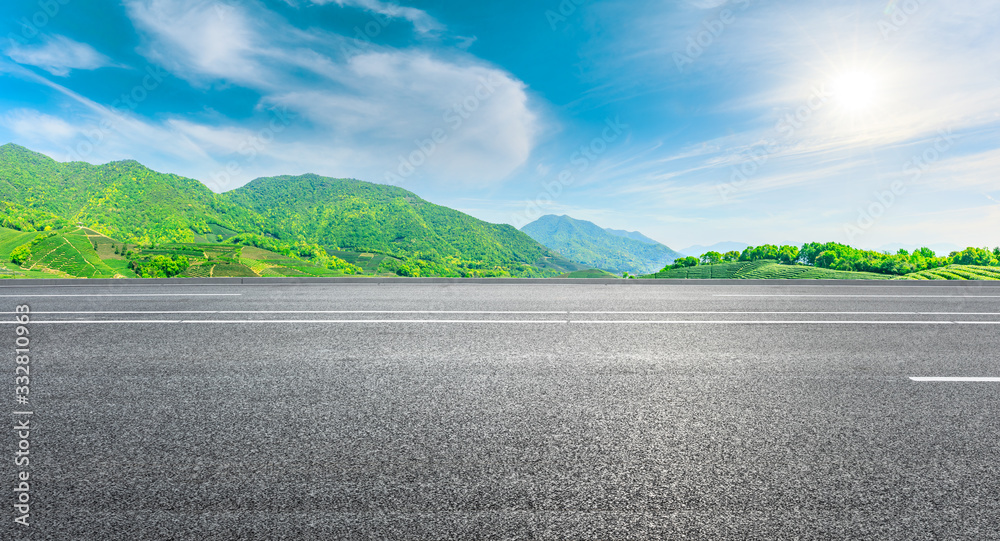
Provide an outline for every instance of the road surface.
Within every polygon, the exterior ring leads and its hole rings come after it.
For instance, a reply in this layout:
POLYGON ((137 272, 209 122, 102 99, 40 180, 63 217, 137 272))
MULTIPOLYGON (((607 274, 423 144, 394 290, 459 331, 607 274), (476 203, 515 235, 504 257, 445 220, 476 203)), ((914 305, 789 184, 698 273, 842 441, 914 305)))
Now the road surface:
POLYGON ((167 284, 86 282, 5 282, 0 289, 1 332, 8 333, 6 404, 12 424, 30 423, 30 436, 11 430, 3 439, 4 539, 576 539, 1000 539, 1000 294, 1000 287, 981 284, 771 283, 600 283, 256 282, 167 284), (26 404, 15 403, 15 306, 30 306, 30 393, 26 404), (30 494, 29 527, 14 522, 21 491, 30 494), (15 465, 22 439, 30 445, 30 466, 15 465), (16 491, 22 470, 29 473, 29 490, 16 491))

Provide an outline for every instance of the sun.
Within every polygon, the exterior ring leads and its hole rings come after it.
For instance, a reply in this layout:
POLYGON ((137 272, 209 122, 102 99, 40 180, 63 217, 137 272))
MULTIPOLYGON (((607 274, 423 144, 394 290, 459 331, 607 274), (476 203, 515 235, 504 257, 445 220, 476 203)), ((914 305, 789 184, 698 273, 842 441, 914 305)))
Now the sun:
POLYGON ((832 82, 831 91, 834 98, 846 111, 853 113, 859 113, 869 110, 877 103, 879 94, 879 85, 877 79, 868 72, 860 71, 849 71, 836 76, 832 82))

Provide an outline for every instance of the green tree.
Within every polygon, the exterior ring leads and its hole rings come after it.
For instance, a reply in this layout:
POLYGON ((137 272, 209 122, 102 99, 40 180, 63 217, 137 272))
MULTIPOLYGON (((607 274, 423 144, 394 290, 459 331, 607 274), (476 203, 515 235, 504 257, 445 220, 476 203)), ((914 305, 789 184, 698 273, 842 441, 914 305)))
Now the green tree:
POLYGON ((723 259, 723 255, 716 251, 709 251, 701 256, 700 260, 701 264, 706 265, 713 265, 720 264, 723 259))
POLYGON ((10 261, 19 266, 27 262, 31 257, 31 248, 30 243, 16 247, 10 254, 10 261))
POLYGON ((997 258, 990 250, 970 247, 961 252, 955 253, 951 258, 951 262, 955 264, 968 265, 995 266, 1000 264, 1000 258, 997 258))
POLYGON ((788 264, 794 264, 798 260, 800 251, 796 246, 781 246, 778 251, 777 258, 781 263, 788 264))
POLYGON ((723 255, 723 261, 728 262, 735 262, 739 260, 741 254, 737 251, 729 251, 723 255))
POLYGON ((668 267, 670 269, 674 269, 699 266, 700 262, 698 258, 690 256, 676 260, 674 264, 668 267))

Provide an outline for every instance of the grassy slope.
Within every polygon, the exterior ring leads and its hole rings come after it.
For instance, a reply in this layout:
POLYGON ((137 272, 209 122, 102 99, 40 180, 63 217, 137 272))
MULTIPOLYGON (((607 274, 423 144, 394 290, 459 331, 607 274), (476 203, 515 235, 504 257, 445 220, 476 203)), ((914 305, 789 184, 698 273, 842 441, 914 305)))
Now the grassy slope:
POLYGON ((135 161, 124 161, 95 166, 83 162, 62 163, 15 145, 0 146, 0 197, 3 201, 26 206, 36 211, 55 214, 73 223, 81 222, 107 236, 134 242, 192 241, 196 232, 208 233, 210 223, 217 222, 232 228, 251 230, 267 229, 260 218, 248 210, 235 207, 196 180, 152 171, 135 161))
POLYGON ((341 250, 389 255, 403 259, 413 257, 435 260, 451 259, 493 267, 516 268, 548 261, 552 268, 575 271, 580 267, 572 264, 509 225, 487 223, 452 209, 432 204, 401 188, 346 179, 333 179, 312 175, 295 177, 278 177, 258 179, 225 195, 235 204, 250 208, 273 223, 279 238, 293 239, 300 235, 307 240, 327 247, 328 251, 341 250))
POLYGON ((330 269, 309 262, 300 260, 273 252, 254 247, 243 247, 241 255, 241 262, 252 270, 257 276, 270 277, 336 277, 346 275, 342 270, 330 269))
POLYGON ((461 261, 471 268, 501 268, 516 275, 551 275, 580 268, 508 225, 489 224, 449 208, 433 205, 400 188, 356 181, 337 180, 314 176, 261 179, 227 194, 217 195, 196 180, 154 172, 131 160, 98 166, 77 162, 64 164, 10 143, 0 148, 0 222, 25 230, 55 220, 74 224, 79 222, 101 234, 134 244, 192 242, 216 242, 242 232, 269 235, 290 243, 301 239, 335 249, 441 261, 456 267, 461 261))
POLYGON ((97 278, 112 278, 121 276, 122 274, 106 264, 94 249, 91 241, 79 228, 77 230, 57 234, 41 241, 32 247, 31 258, 22 266, 25 270, 45 272, 55 276, 64 277, 97 278))
POLYGON ((969 265, 950 265, 950 266, 938 269, 933 269, 907 275, 903 278, 913 280, 1000 280, 1000 268, 996 267, 973 266, 969 265))
POLYGON ((869 273, 839 271, 805 266, 799 266, 781 265, 774 261, 758 261, 756 262, 740 262, 675 269, 643 277, 643 278, 696 279, 837 279, 860 280, 893 280, 893 276, 869 273))
POLYGON ((642 274, 655 272, 682 255, 659 243, 652 244, 612 233, 590 222, 574 219, 569 216, 544 216, 523 227, 522 231, 540 243, 556 251, 569 259, 588 266, 604 269, 619 275, 623 272, 642 274))
POLYGON ((600 269, 589 269, 585 270, 577 271, 560 275, 559 278, 599 278, 603 279, 616 278, 620 278, 620 277, 600 269))

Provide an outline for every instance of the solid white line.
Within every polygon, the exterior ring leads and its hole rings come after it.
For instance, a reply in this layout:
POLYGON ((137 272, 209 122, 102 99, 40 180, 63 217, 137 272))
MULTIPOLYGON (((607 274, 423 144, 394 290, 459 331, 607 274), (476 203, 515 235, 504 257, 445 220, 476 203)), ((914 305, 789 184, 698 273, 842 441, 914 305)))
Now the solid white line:
MULTIPOLYGON (((789 320, 773 321, 751 320, 572 320, 480 320, 472 319, 456 320, 434 319, 378 319, 298 320, 294 319, 272 320, 209 320, 84 320, 32 321, 32 324, 166 324, 544 324, 574 324, 597 325, 605 324, 628 325, 1000 325, 1000 321, 991 322, 945 321, 800 321, 789 320)), ((0 325, 7 324, 19 324, 14 321, 0 321, 0 325)))
POLYGON ((1000 383, 1000 377, 910 377, 910 379, 915 382, 985 382, 1000 383))
POLYGON ((808 297, 812 298, 819 297, 844 298, 1000 298, 1000 295, 901 295, 869 295, 815 294, 715 294, 714 297, 808 297))
POLYGON ((406 323, 431 324, 435 323, 454 324, 568 324, 567 320, 423 320, 407 320, 403 319, 383 320, 303 320, 288 319, 284 320, 75 320, 53 321, 32 321, 32 324, 130 324, 134 323, 149 324, 379 324, 406 323))
MULTIPOLYGON (((462 314, 471 315, 475 314, 494 315, 508 314, 515 315, 697 315, 701 314, 710 315, 885 315, 929 315, 1000 316, 1000 312, 879 312, 795 311, 443 311, 424 310, 420 311, 388 310, 180 310, 176 311, 37 311, 32 314, 63 315, 167 314, 462 314)), ((15 314, 15 312, 0 312, 4 314, 15 314)))
MULTIPOLYGON (((576 320, 570 322, 577 324, 713 324, 726 325, 730 324, 749 325, 777 325, 788 324, 795 325, 806 324, 829 325, 935 325, 949 325, 963 323, 950 321, 847 321, 825 320, 813 321, 797 320, 776 320, 772 321, 764 320, 695 320, 691 321, 673 320, 658 321, 650 320, 633 320, 599 321, 576 320)), ((999 320, 996 324, 1000 324, 999 320)))
MULTIPOLYGON (((115 314, 488 314, 492 315, 505 314, 530 315, 566 315, 570 313, 566 311, 434 311, 428 310, 422 311, 336 310, 213 310, 192 310, 190 311, 43 311, 31 312, 35 314, 70 314, 79 315, 86 314, 97 315, 106 314, 110 315, 115 314)), ((15 312, 3 312, 7 314, 15 314, 15 312)))
POLYGON ((161 296, 166 297, 181 297, 204 296, 243 296, 239 293, 185 293, 181 294, 36 294, 14 295, 0 295, 0 298, 15 298, 38 297, 157 297, 161 296))

